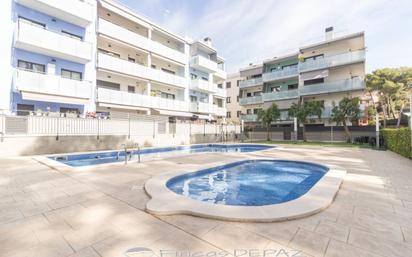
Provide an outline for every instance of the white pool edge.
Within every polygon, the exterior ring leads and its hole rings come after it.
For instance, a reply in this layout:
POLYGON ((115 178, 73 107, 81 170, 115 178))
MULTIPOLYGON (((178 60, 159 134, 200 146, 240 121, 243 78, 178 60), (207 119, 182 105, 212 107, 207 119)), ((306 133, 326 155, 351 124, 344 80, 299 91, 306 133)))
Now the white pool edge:
POLYGON ((176 172, 156 176, 148 180, 145 184, 145 189, 151 198, 146 205, 146 210, 150 213, 156 215, 164 215, 185 214, 202 217, 230 221, 253 222, 268 222, 281 221, 300 218, 315 214, 325 209, 331 205, 343 181, 347 171, 339 166, 321 164, 329 168, 329 170, 307 193, 294 200, 278 204, 259 206, 234 206, 209 203, 195 200, 175 193, 167 188, 166 184, 169 179, 181 175, 195 171, 176 172))

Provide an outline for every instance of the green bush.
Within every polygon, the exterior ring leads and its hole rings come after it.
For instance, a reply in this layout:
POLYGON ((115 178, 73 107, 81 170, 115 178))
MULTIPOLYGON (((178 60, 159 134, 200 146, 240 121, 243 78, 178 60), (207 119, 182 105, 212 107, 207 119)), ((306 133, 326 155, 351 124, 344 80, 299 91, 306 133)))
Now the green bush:
POLYGON ((386 147, 390 150, 406 157, 412 158, 411 145, 411 133, 409 128, 400 128, 398 129, 383 129, 382 131, 385 142, 386 147))

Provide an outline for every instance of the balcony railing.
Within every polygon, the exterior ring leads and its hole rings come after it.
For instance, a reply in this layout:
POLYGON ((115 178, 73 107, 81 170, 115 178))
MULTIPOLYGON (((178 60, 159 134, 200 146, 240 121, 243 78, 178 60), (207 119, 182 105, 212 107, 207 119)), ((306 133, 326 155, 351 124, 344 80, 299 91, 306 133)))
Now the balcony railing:
POLYGON ((50 95, 62 96, 66 97, 86 99, 90 99, 92 91, 92 83, 89 81, 82 81, 65 78, 55 75, 51 75, 42 73, 38 73, 26 70, 16 69, 14 75, 14 88, 19 91, 50 95))
POLYGON ((81 63, 86 63, 90 61, 92 57, 92 45, 91 43, 75 39, 60 33, 51 31, 20 19, 17 24, 17 33, 15 36, 15 46, 21 49, 46 55, 81 63))
POLYGON ((172 60, 185 64, 187 63, 187 58, 185 54, 174 49, 168 47, 160 43, 153 41, 148 38, 138 34, 104 19, 99 18, 98 32, 136 47, 138 47, 165 57, 172 60))
POLYGON ((334 81, 318 84, 309 85, 305 86, 299 88, 299 95, 305 96, 306 95, 313 95, 331 93, 338 92, 342 92, 356 90, 362 90, 365 88, 365 84, 363 79, 359 78, 355 78, 353 79, 348 79, 344 80, 334 81))
POLYGON ((218 69, 217 64, 217 63, 204 57, 200 55, 195 55, 197 56, 193 56, 190 61, 190 65, 194 68, 204 71, 209 72, 217 72, 218 69))
POLYGON ((263 102, 262 97, 261 95, 257 96, 243 98, 239 98, 241 99, 239 101, 240 105, 245 105, 258 104, 263 102))
POLYGON ((98 67, 104 69, 145 79, 160 82, 160 83, 172 85, 178 87, 187 88, 187 80, 183 77, 167 73, 160 70, 153 69, 139 64, 128 61, 112 56, 102 53, 98 53, 98 67))
POLYGON ((217 85, 211 82, 212 81, 208 81, 201 79, 192 79, 190 84, 190 88, 193 90, 206 92, 211 93, 216 93, 217 91, 217 85))
POLYGON ((297 89, 293 90, 289 90, 276 92, 264 93, 262 95, 263 101, 272 101, 288 99, 297 98, 299 95, 299 93, 297 89))
POLYGON ((191 102, 190 105, 190 110, 191 112, 204 113, 213 113, 213 105, 211 103, 197 102, 191 102))
POLYGON ((242 114, 241 116, 241 120, 244 120, 246 122, 257 122, 258 120, 257 114, 242 114))
POLYGON ((222 69, 218 67, 217 72, 216 71, 215 76, 219 77, 219 78, 224 80, 227 79, 227 72, 222 69))
POLYGON ((225 98, 226 98, 227 94, 226 89, 217 87, 217 90, 215 94, 214 95, 218 97, 225 98))
POLYGON ((22 5, 26 6, 30 8, 50 15, 50 16, 57 17, 62 20, 75 24, 79 26, 84 27, 91 23, 93 19, 94 9, 93 5, 89 1, 79 0, 66 1, 58 0, 16 0, 16 2, 22 5))
POLYGON ((298 66, 296 66, 296 67, 280 69, 281 70, 274 70, 270 72, 266 73, 265 72, 262 76, 264 82, 267 82, 275 80, 284 79, 293 77, 298 76, 299 72, 298 70, 298 66))
POLYGON ((152 108, 169 110, 178 111, 188 111, 188 106, 187 102, 182 101, 178 100, 167 99, 159 97, 144 95, 122 91, 118 91, 109 89, 102 88, 98 88, 97 97, 98 102, 129 106, 152 108))
POLYGON ((213 113, 218 116, 221 116, 226 117, 226 108, 217 106, 218 105, 213 105, 213 113))
POLYGON ((245 80, 240 81, 239 84, 239 88, 245 88, 261 85, 263 85, 263 80, 260 76, 260 78, 256 78, 245 80))
POLYGON ((321 58, 314 60, 309 59, 304 62, 299 64, 299 70, 302 71, 307 71, 327 68, 337 66, 353 63, 360 62, 365 60, 365 50, 359 50, 351 52, 330 56, 324 57, 326 58, 321 58))

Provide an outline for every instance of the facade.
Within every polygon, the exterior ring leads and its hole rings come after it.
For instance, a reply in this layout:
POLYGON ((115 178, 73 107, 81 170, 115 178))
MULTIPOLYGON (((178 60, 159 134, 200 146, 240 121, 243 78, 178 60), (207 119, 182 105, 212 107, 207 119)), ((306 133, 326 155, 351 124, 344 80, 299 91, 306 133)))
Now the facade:
MULTIPOLYGON (((338 103, 344 96, 362 97, 365 86, 364 82, 365 70, 365 45, 363 32, 337 37, 333 37, 333 27, 326 29, 325 41, 301 47, 299 51, 263 61, 240 70, 240 74, 243 79, 240 83, 240 104, 242 108, 242 119, 246 122, 256 122, 258 108, 268 108, 272 103, 276 103, 281 111, 281 123, 292 123, 292 118, 288 116, 288 110, 293 103, 309 101, 323 101, 325 107, 320 124, 329 125, 333 102, 338 103)), ((361 109, 366 108, 362 104, 361 109)))
POLYGON ((240 74, 241 73, 235 73, 231 74, 228 74, 225 84, 227 94, 226 103, 226 107, 227 113, 226 117, 227 121, 236 124, 240 124, 242 113, 242 108, 239 103, 240 99, 239 94, 239 87, 241 79, 240 74))
POLYGON ((123 115, 128 113, 165 115, 182 119, 197 119, 216 120, 226 117, 225 102, 226 92, 221 86, 226 78, 224 67, 224 59, 218 55, 209 38, 202 41, 194 41, 171 33, 116 2, 108 0, 73 0, 69 1, 41 0, 10 0, 8 8, 1 9, 2 24, 9 24, 2 36, 2 48, 10 58, 1 60, 2 76, 11 82, 3 86, 0 101, 1 112, 22 115, 33 113, 68 113, 80 115, 123 115))

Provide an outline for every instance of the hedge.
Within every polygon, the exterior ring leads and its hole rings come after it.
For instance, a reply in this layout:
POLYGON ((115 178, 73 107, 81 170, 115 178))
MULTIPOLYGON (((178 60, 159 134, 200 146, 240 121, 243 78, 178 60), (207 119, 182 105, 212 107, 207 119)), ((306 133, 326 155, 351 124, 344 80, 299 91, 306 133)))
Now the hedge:
POLYGON ((382 131, 386 147, 390 150, 406 157, 412 158, 411 145, 411 133, 409 128, 401 128, 397 129, 383 129, 382 131))

